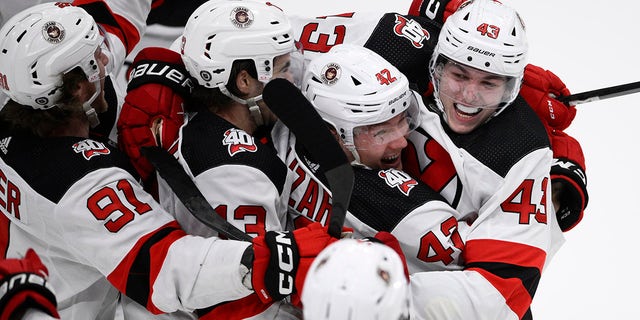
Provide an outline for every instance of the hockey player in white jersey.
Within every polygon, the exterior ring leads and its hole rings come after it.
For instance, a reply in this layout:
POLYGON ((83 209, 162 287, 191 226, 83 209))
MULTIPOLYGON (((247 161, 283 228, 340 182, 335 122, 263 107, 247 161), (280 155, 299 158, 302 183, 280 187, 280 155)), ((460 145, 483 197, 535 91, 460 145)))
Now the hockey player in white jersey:
MULTIPOLYGON (((260 97, 265 84, 273 78, 283 78, 299 82, 302 76, 302 57, 294 41, 291 26, 283 12, 275 6, 258 2, 218 0, 204 3, 189 18, 177 48, 188 73, 195 80, 192 92, 185 98, 184 107, 187 117, 179 132, 175 146, 175 155, 215 211, 242 231, 254 237, 263 235, 268 231, 286 230, 289 226, 287 211, 289 189, 287 185, 287 167, 277 156, 271 144, 262 142, 277 119, 260 97)), ((243 299, 219 305, 212 309, 198 310, 198 315, 207 312, 209 316, 227 319, 289 317, 288 313, 300 313, 286 302, 256 294, 243 299)), ((211 236, 217 233, 193 217, 166 185, 159 180, 159 196, 164 207, 175 213, 176 218, 189 234, 211 236)), ((134 103, 133 97, 128 96, 124 108, 155 109, 151 101, 134 103)), ((130 119, 122 117, 122 124, 130 119)))
MULTIPOLYGON (((49 272, 51 286, 57 297, 59 315, 64 319, 112 319, 121 293, 156 314, 173 312, 177 310, 191 311, 250 296, 257 291, 264 297, 285 297, 278 275, 285 274, 300 290, 307 267, 315 255, 333 239, 318 225, 288 233, 264 233, 252 243, 187 235, 176 221, 138 183, 137 175, 126 157, 107 143, 89 138, 95 113, 111 107, 104 99, 102 90, 109 58, 103 50, 103 36, 93 17, 83 9, 67 3, 52 2, 24 10, 6 23, 0 31, 0 60, 1 88, 11 99, 0 113, 4 126, 0 138, 0 257, 19 258, 31 248, 38 254, 49 272), (275 259, 269 259, 272 250, 283 248, 292 252, 293 263, 284 271, 275 259), (274 237, 288 240, 289 245, 267 241, 274 237)), ((91 2, 88 9, 107 8, 102 1, 91 2)), ((126 2, 132 4, 148 8, 149 2, 126 2)), ((127 38, 128 44, 134 46, 135 38, 127 38)), ((115 32, 123 29, 106 28, 115 32)))
MULTIPOLYGON (((424 71, 427 67, 442 24, 464 1, 460 0, 439 0, 435 1, 413 0, 408 14, 388 12, 380 13, 365 9, 341 14, 327 15, 314 18, 293 15, 289 13, 288 17, 294 27, 295 38, 304 46, 306 60, 317 54, 327 52, 332 46, 342 43, 359 44, 371 49, 386 59, 408 76, 419 92, 429 95, 429 75, 424 71)), ((568 231, 577 225, 581 220, 588 201, 584 157, 579 142, 564 132, 576 115, 576 107, 566 105, 554 98, 571 94, 564 83, 550 71, 529 64, 525 69, 521 95, 540 117, 547 128, 556 161, 553 167, 551 176, 554 187, 554 200, 560 225, 563 231, 568 231)), ((149 171, 150 166, 138 152, 138 144, 150 142, 150 137, 144 137, 149 132, 161 131, 157 140, 172 140, 177 130, 172 127, 176 117, 168 116, 164 122, 167 126, 159 126, 155 123, 151 123, 152 130, 139 128, 128 143, 130 147, 128 153, 133 158, 139 172, 149 171)), ((183 9, 180 14, 174 14, 176 20, 184 16, 183 9)), ((138 126, 148 126, 145 120, 140 120, 138 126)), ((166 110, 160 112, 170 116, 171 111, 166 110)), ((161 10, 166 3, 156 10, 161 10)), ((180 92, 179 88, 173 91, 180 92)))
MULTIPOLYGON (((345 224, 353 229, 355 238, 374 237, 381 231, 394 235, 405 253, 409 273, 462 270, 463 264, 461 253, 464 248, 463 236, 467 224, 457 222, 463 218, 446 203, 442 196, 422 182, 417 181, 402 171, 401 152, 407 145, 406 135, 414 129, 419 120, 419 105, 415 94, 409 87, 408 79, 392 65, 370 50, 360 46, 343 44, 335 46, 328 52, 311 60, 306 70, 301 89, 332 131, 353 166, 355 181, 345 224), (422 244, 433 245, 427 249, 421 249, 422 244)), ((303 226, 311 221, 327 223, 331 210, 331 198, 323 168, 284 126, 276 125, 273 134, 280 156, 285 159, 291 171, 292 182, 289 207, 297 226, 303 226)), ((307 301, 314 300, 313 295, 307 295, 307 301)), ((326 302, 322 297, 317 297, 320 301, 313 304, 326 302)))
POLYGON ((425 272, 411 275, 415 314, 420 318, 430 318, 442 312, 449 318, 463 319, 476 318, 531 319, 529 308, 545 265, 564 241, 552 206, 550 175, 552 156, 548 136, 540 120, 518 95, 527 61, 528 46, 523 21, 513 9, 491 0, 467 1, 445 21, 430 63, 430 74, 435 89, 433 96, 424 98, 422 125, 409 136, 410 144, 405 155, 405 168, 442 194, 470 225, 465 238, 464 271, 442 274, 425 272), (434 289, 439 285, 443 285, 441 290, 434 289))
MULTIPOLYGON (((324 15, 314 18, 290 15, 296 38, 304 47, 305 57, 310 59, 314 56, 328 51, 332 46, 343 43, 362 45, 374 51, 390 62, 408 77, 414 89, 426 96, 431 95, 432 88, 427 70, 430 59, 443 23, 465 0, 413 0, 408 14, 390 12, 380 13, 362 8, 340 14, 324 15)), ((529 64, 525 69, 522 87, 519 93, 543 121, 546 126, 554 154, 555 163, 552 167, 551 176, 554 187, 554 205, 556 206, 559 223, 563 231, 568 231, 580 222, 588 202, 587 182, 585 172, 585 160, 579 142, 564 132, 576 115, 576 107, 567 106, 555 98, 571 94, 566 86, 558 77, 548 70, 529 64)))
MULTIPOLYGON (((458 221, 458 251, 453 251, 439 239, 424 237, 416 239, 420 243, 409 251, 401 239, 408 261, 416 259, 431 267, 436 267, 438 261, 453 269, 461 262, 456 272, 417 272, 410 262, 414 307, 412 316, 419 318, 436 318, 469 319, 476 318, 525 319, 531 317, 529 307, 545 264, 563 242, 562 236, 551 205, 549 176, 551 161, 549 142, 544 126, 532 109, 520 106, 524 103, 520 98, 515 101, 526 62, 527 45, 523 27, 517 13, 511 9, 490 1, 474 1, 447 19, 433 54, 432 74, 438 102, 422 107, 422 125, 409 134, 411 143, 405 150, 404 167, 442 194, 456 210, 455 216, 458 221), (457 92, 470 93, 469 101, 457 96, 457 92), (508 44, 503 47, 493 44, 496 37, 508 44), (446 106, 457 109, 444 109, 451 96, 459 100, 446 106), (507 63, 501 60, 502 55, 516 57, 507 63), (467 23, 461 27, 466 33, 457 29, 459 21, 467 23), (460 249, 465 260, 455 258, 460 249), (450 60, 464 54, 464 59, 450 60), (446 41, 467 41, 453 44, 446 41), (481 29, 485 22, 488 29, 481 29)), ((315 190, 309 187, 293 208, 314 219, 322 218, 315 212, 309 214, 309 191, 315 190)), ((380 227, 380 222, 374 220, 367 225, 380 227)))

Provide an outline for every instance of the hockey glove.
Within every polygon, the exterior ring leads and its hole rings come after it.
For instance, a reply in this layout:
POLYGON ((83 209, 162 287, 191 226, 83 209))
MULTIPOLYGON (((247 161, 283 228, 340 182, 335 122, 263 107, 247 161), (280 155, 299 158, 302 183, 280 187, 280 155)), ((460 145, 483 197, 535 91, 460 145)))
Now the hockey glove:
POLYGON ((434 3, 433 1, 421 0, 413 0, 410 6, 408 14, 410 15, 426 17, 439 23, 443 24, 445 20, 459 8, 462 3, 467 0, 457 0, 441 1, 434 3), (446 5, 442 7, 442 3, 446 3, 446 5))
POLYGON ((525 67, 525 69, 522 87, 521 86, 520 94, 538 115, 546 126, 552 129, 559 130, 564 130, 570 125, 576 114, 576 108, 573 106, 568 106, 554 98, 558 97, 571 95, 563 81, 552 72, 530 64, 525 67))
POLYGON ((317 255, 327 246, 337 240, 327 233, 327 228, 318 223, 313 223, 306 227, 291 232, 279 231, 269 231, 263 236, 256 237, 253 241, 254 255, 252 274, 252 282, 253 288, 262 302, 267 303, 280 300, 294 293, 301 293, 306 275, 311 264, 317 255))
POLYGON ((568 231, 577 225, 581 220, 585 209, 588 203, 587 180, 585 170, 585 163, 583 154, 579 143, 575 139, 563 132, 559 131, 555 131, 551 136, 551 141, 554 154, 554 162, 551 168, 551 176, 553 188, 553 194, 554 202, 558 204, 556 212, 557 217, 560 227, 563 231, 568 231))
POLYGON ((48 271, 39 258, 33 249, 29 249, 23 259, 9 259, 0 261, 0 319, 20 319, 22 314, 29 308, 38 309, 48 314, 53 317, 59 318, 56 299, 52 289, 49 284, 48 279, 48 271))
POLYGON ((409 273, 405 255, 402 250, 399 242, 397 238, 392 234, 388 232, 384 231, 379 231, 374 237, 370 237, 364 238, 370 241, 384 244, 393 249, 400 257, 402 261, 404 268, 405 276, 409 282, 409 273))
POLYGON ((136 57, 131 67, 130 78, 124 103, 117 124, 120 148, 129 156, 136 169, 145 182, 154 171, 153 165, 140 153, 140 146, 159 146, 167 150, 178 137, 179 129, 184 122, 184 114, 182 104, 185 97, 189 94, 193 82, 189 77, 179 54, 167 49, 150 47, 142 50, 136 57))

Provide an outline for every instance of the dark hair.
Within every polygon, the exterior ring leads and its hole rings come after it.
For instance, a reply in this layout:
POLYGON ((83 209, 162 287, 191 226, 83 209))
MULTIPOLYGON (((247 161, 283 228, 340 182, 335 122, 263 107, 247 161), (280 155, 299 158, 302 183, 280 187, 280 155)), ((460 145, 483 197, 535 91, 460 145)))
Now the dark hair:
POLYGON ((78 67, 63 75, 62 95, 54 107, 44 110, 37 110, 29 106, 23 105, 10 99, 0 112, 0 123, 7 128, 2 129, 16 134, 27 134, 45 137, 50 135, 53 130, 62 126, 68 125, 70 119, 83 114, 82 104, 74 94, 79 84, 83 81, 88 81, 83 71, 78 67))
MULTIPOLYGON (((231 98, 225 95, 217 88, 207 88, 203 86, 196 85, 192 91, 191 95, 186 98, 184 106, 186 111, 191 112, 195 112, 204 110, 208 110, 215 113, 217 111, 224 108, 234 102, 231 98)), ((232 94, 238 97, 243 97, 236 85, 235 80, 241 71, 246 70, 252 77, 257 78, 257 72, 254 61, 250 59, 243 59, 234 61, 230 72, 229 81, 226 87, 232 94)))

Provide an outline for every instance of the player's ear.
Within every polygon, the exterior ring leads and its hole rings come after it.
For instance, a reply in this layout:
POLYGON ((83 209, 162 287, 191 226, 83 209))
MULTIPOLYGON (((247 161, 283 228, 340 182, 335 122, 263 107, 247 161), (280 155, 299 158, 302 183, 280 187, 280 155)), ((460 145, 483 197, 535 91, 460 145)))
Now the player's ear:
POLYGON ((77 101, 86 101, 92 96, 95 91, 95 87, 91 82, 87 81, 81 81, 76 83, 70 92, 72 96, 74 96, 77 101))
POLYGON ((252 80, 255 80, 249 73, 247 70, 242 70, 237 75, 235 80, 236 86, 239 92, 242 96, 247 96, 251 91, 252 86, 254 85, 252 80))

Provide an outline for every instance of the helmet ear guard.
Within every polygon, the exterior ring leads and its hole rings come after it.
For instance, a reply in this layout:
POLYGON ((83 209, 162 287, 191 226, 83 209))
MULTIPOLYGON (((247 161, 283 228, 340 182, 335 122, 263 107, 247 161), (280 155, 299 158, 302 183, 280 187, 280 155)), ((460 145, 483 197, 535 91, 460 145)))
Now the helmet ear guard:
POLYGON ((6 79, 2 89, 11 99, 23 105, 42 110, 52 108, 61 97, 62 75, 77 67, 81 68, 89 81, 95 83, 100 81, 100 69, 94 53, 104 40, 92 16, 82 9, 68 4, 50 2, 31 7, 17 14, 4 24, 0 32, 0 72, 6 79))

